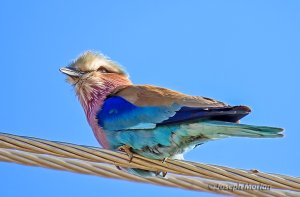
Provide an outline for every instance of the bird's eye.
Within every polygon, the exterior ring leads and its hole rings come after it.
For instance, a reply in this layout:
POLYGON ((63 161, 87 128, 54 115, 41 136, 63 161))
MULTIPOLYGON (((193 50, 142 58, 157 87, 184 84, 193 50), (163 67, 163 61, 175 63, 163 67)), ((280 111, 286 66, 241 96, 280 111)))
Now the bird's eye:
POLYGON ((109 73, 109 71, 105 68, 104 67, 100 67, 97 71, 98 71, 102 73, 109 73))

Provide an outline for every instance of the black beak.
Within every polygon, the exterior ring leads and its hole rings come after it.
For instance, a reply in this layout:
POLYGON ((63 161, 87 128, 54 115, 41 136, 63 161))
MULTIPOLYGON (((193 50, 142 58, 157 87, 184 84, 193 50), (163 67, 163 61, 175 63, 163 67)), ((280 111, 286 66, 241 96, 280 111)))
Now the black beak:
POLYGON ((80 77, 84 74, 83 73, 79 71, 74 68, 70 67, 65 67, 58 69, 63 73, 69 76, 74 77, 80 77))

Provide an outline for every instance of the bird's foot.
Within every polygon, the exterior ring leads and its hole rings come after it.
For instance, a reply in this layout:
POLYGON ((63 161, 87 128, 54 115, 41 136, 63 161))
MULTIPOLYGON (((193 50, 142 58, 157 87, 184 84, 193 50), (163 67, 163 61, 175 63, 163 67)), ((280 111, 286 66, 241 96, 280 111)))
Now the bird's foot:
MULTIPOLYGON (((167 174, 167 172, 163 171, 158 171, 154 174, 157 176, 159 176, 162 172, 162 177, 165 177, 167 174)), ((162 162, 163 163, 165 163, 168 158, 167 157, 163 159, 162 162)))
POLYGON ((157 171, 155 173, 156 176, 160 176, 161 175, 162 177, 165 177, 167 175, 167 172, 164 171, 157 171), (162 175, 161 174, 162 174, 162 175))
POLYGON ((166 178, 166 176, 168 172, 162 172, 164 178, 165 176, 166 178))
POLYGON ((255 173, 259 173, 260 172, 256 169, 253 169, 249 170, 249 172, 255 174, 255 173))
POLYGON ((119 147, 118 146, 118 150, 125 152, 128 156, 129 158, 129 162, 131 162, 133 158, 133 154, 131 150, 131 147, 127 145, 123 145, 119 147))
POLYGON ((120 166, 116 166, 116 167, 118 170, 122 170, 120 166))
POLYGON ((163 159, 162 162, 163 163, 165 163, 167 161, 168 157, 167 157, 163 159))

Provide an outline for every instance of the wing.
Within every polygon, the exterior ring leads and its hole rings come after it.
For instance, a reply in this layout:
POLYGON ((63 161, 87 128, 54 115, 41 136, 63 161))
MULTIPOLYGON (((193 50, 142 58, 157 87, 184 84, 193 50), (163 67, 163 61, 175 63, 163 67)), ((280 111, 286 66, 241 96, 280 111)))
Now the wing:
POLYGON ((157 106, 161 105, 166 106, 175 103, 179 104, 183 106, 194 107, 224 107, 229 105, 219 101, 210 98, 198 96, 192 96, 168 89, 160 87, 148 85, 131 85, 129 86, 121 87, 111 94, 113 95, 120 96, 124 98, 128 101, 138 106, 157 106))
POLYGON ((221 120, 231 122, 235 122, 251 112, 247 106, 235 106, 233 107, 218 101, 204 97, 196 97, 187 95, 167 89, 153 86, 128 86, 113 93, 110 97, 105 100, 101 110, 98 112, 97 117, 99 125, 106 130, 152 129, 159 125, 171 124, 194 120, 208 119, 217 120, 221 120))

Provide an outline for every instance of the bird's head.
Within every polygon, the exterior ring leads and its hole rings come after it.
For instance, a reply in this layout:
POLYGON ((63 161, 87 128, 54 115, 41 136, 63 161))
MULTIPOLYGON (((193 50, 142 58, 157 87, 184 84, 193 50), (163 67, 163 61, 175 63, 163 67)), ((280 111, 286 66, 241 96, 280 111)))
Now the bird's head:
POLYGON ((122 67, 115 62, 111 60, 107 57, 99 53, 87 51, 81 55, 76 59, 68 66, 60 69, 61 72, 67 75, 67 81, 75 87, 75 91, 84 107, 88 107, 90 103, 98 99, 102 96, 104 98, 118 87, 131 84, 127 74, 122 68, 122 67))

